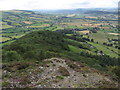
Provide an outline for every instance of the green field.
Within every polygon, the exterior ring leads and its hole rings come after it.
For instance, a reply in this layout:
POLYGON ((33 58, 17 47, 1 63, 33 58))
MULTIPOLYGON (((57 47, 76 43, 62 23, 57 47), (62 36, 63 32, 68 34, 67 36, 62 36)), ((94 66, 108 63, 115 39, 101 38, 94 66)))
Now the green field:
MULTIPOLYGON (((90 42, 87 42, 90 44, 96 47, 98 50, 103 51, 104 54, 105 52, 105 54, 110 56, 113 57, 118 57, 118 54, 117 54, 109 49, 107 49, 108 47, 103 45, 90 42)), ((116 51, 118 50, 116 49, 115 49, 116 51)))
MULTIPOLYGON (((105 18, 106 20, 110 19, 106 17, 108 15, 100 15, 99 18, 98 17, 97 15, 87 14, 75 14, 74 16, 70 16, 73 14, 47 14, 35 13, 27 11, 20 11, 14 10, 12 11, 7 11, 3 12, 4 16, 3 15, 2 29, 3 29, 2 33, 3 37, 1 41, 5 43, 2 45, 6 45, 8 43, 14 42, 16 38, 17 39, 18 39, 29 33, 33 31, 48 30, 55 32, 60 32, 70 37, 73 37, 73 35, 78 35, 77 38, 82 38, 84 37, 89 39, 89 40, 93 39, 95 41, 93 42, 89 42, 85 44, 85 43, 71 39, 66 40, 70 43, 75 43, 71 45, 69 45, 70 50, 73 52, 79 53, 82 52, 87 52, 93 54, 91 55, 96 55, 96 51, 102 51, 107 55, 111 56, 112 57, 117 57, 118 51, 118 49, 114 47, 118 45, 118 43, 117 41, 112 42, 108 41, 114 39, 118 39, 118 35, 110 35, 111 32, 117 33, 117 29, 112 27, 113 26, 117 25, 116 22, 112 21, 100 21, 96 19, 102 18, 105 18), (79 31, 83 31, 85 30, 90 31, 95 29, 93 28, 98 28, 97 33, 90 33, 87 35, 80 33, 79 32, 79 31), (112 46, 107 46, 103 45, 103 43, 112 44, 114 45, 112 46), (93 46, 96 48, 91 48, 93 46), (83 35, 82 37, 79 35, 83 35), (117 43, 117 44, 113 44, 115 43, 117 43), (81 47, 78 46, 81 45, 81 47), (66 17, 68 18, 63 18, 66 17), (97 42, 98 44, 95 43, 97 42), (7 16, 7 20, 6 18, 7 16)), ((114 20, 116 19, 114 18, 113 18, 114 20)))
POLYGON ((10 28, 14 26, 6 25, 2 25, 2 29, 10 28))

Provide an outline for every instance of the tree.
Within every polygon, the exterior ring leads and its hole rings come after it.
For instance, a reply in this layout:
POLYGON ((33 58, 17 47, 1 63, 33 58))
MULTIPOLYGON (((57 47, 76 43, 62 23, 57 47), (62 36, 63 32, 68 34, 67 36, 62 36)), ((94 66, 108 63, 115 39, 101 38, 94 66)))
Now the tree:
POLYGON ((94 39, 91 39, 91 42, 94 42, 94 39))

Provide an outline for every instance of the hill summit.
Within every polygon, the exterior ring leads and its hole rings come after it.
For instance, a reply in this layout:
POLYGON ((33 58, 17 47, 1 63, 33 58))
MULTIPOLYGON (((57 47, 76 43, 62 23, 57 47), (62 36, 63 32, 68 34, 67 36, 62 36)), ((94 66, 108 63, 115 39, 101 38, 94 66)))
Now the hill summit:
MULTIPOLYGON (((19 75, 17 72, 13 71, 12 73, 8 71, 4 70, 3 73, 3 75, 7 75, 9 74, 13 75, 11 76, 12 78, 7 79, 7 80, 9 84, 6 85, 6 87, 11 87, 24 88, 28 87, 29 88, 117 88, 117 86, 118 84, 110 78, 110 76, 103 73, 95 69, 89 67, 85 65, 78 62, 72 61, 68 59, 58 58, 53 58, 49 59, 46 59, 41 62, 43 63, 37 64, 28 64, 32 67, 23 68, 26 70, 22 70, 22 68, 19 67, 24 65, 19 63, 14 64, 12 68, 10 67, 12 64, 9 67, 9 69, 13 70, 18 69, 19 73, 19 75), (21 69, 22 71, 21 73, 21 69)), ((6 80, 5 78, 4 82, 6 80)))

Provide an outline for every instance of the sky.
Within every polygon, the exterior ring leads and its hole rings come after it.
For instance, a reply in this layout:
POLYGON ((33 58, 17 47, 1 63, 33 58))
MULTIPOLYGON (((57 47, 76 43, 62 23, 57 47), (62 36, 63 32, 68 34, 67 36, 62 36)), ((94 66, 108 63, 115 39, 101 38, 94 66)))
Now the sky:
POLYGON ((0 0, 0 10, 10 10, 14 9, 25 10, 42 9, 52 10, 61 9, 69 9, 84 8, 114 8, 118 7, 118 4, 119 0, 0 0))

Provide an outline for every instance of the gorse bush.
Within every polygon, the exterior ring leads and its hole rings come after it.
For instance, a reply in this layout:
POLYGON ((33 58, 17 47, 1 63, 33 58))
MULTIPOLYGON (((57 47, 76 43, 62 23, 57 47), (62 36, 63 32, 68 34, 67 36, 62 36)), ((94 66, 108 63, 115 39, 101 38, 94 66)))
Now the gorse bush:
POLYGON ((63 76, 69 76, 70 74, 68 70, 64 67, 60 66, 58 72, 63 76))
POLYGON ((120 82, 120 66, 114 66, 112 67, 111 68, 111 72, 115 73, 115 75, 116 75, 119 82, 120 82))
POLYGON ((19 55, 21 54, 19 54, 15 51, 10 50, 12 51, 7 51, 3 53, 3 60, 12 61, 18 61, 22 59, 23 58, 19 55))

